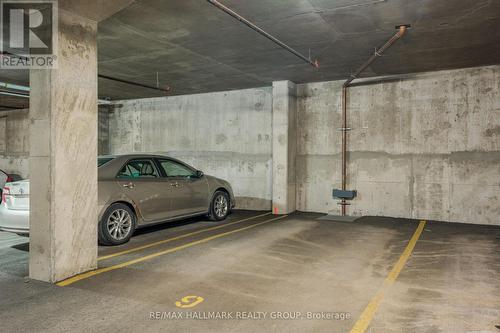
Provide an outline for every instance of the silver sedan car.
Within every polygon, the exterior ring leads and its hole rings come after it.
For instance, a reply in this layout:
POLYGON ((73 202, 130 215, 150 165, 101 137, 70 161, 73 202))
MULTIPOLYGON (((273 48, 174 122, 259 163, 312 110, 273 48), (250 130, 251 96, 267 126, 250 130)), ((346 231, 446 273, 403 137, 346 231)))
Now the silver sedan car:
MULTIPOLYGON (((98 198, 99 218, 98 231, 99 243, 105 245, 118 245, 128 241, 136 228, 171 221, 202 215, 207 215, 210 219, 218 221, 226 218, 235 204, 232 188, 227 181, 208 175, 176 159, 167 156, 142 154, 115 156, 99 156, 98 161, 98 198)), ((29 180, 5 184, 0 207, 0 230, 24 234, 29 234, 29 180)))

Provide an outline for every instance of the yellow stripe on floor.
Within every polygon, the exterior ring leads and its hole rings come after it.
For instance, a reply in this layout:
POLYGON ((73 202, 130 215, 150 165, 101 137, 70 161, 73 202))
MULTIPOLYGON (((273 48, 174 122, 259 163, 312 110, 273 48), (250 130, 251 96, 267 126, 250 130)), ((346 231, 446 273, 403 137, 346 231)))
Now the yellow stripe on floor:
POLYGON ((182 235, 159 241, 141 246, 122 251, 99 257, 98 260, 99 261, 130 253, 136 252, 145 249, 163 244, 191 236, 210 231, 219 229, 228 226, 233 225, 261 217, 271 214, 271 212, 247 218, 233 222, 220 225, 213 227, 207 228, 189 233, 182 235))
POLYGON ((382 286, 371 300, 349 333, 364 333, 368 327, 376 312, 383 298, 385 293, 395 281, 409 258, 426 224, 426 221, 421 221, 413 235, 399 259, 384 281, 382 286))
POLYGON ((241 228, 219 234, 212 236, 196 241, 191 242, 177 247, 155 253, 119 264, 87 272, 62 281, 57 283, 55 283, 59 286, 67 286, 84 279, 103 273, 126 267, 134 264, 148 260, 167 254, 171 253, 216 239, 219 238, 255 227, 261 225, 287 217, 289 215, 285 215, 278 217, 241 228))

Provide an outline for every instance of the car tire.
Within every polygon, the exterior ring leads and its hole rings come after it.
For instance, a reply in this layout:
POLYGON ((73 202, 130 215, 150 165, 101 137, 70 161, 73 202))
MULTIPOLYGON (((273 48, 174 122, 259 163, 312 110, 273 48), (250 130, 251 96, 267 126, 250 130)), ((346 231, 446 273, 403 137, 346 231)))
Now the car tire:
POLYGON ((120 203, 114 203, 105 212, 98 226, 98 240, 100 245, 119 245, 128 242, 135 230, 136 224, 136 218, 135 214, 127 205, 120 203))
POLYGON ((227 218, 230 212, 230 199, 228 194, 224 191, 219 190, 214 193, 211 203, 209 213, 209 218, 214 221, 221 221, 227 218))

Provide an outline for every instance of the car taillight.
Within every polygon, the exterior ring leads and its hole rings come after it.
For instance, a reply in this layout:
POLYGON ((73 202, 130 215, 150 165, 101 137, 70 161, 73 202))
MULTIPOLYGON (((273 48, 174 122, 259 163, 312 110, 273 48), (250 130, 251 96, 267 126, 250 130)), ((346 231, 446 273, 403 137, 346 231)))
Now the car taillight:
POLYGON ((7 195, 10 195, 10 188, 8 187, 4 187, 2 193, 2 198, 1 202, 4 203, 6 203, 6 199, 7 195))
POLYGON ((13 180, 14 179, 10 176, 7 176, 6 183, 12 182, 13 180))

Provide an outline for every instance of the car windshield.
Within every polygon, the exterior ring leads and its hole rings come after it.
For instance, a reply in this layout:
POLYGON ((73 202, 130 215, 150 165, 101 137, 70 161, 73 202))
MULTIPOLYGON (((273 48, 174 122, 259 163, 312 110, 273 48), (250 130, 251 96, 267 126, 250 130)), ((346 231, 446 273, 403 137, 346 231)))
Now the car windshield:
POLYGON ((101 157, 103 158, 98 158, 98 161, 97 166, 100 167, 106 163, 114 159, 115 158, 109 157, 101 157))

